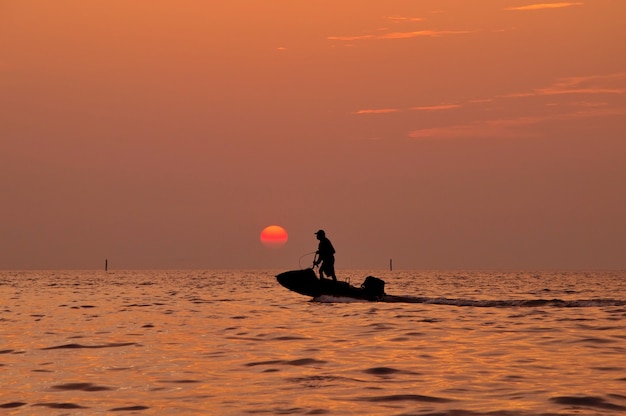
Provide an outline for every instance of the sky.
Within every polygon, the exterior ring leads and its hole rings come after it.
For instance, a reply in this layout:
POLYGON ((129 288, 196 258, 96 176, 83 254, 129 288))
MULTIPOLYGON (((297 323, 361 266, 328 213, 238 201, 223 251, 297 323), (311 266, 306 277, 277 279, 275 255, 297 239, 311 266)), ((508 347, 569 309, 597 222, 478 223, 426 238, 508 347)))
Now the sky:
POLYGON ((534 0, 241 0, 219 1, 191 0, 0 0, 0 269, 99 269, 107 258, 111 269, 293 269, 311 266, 317 243, 314 233, 323 228, 335 246, 338 277, 343 269, 386 269, 391 258, 396 269, 626 269, 626 73, 626 0, 546 1, 534 0), (290 235, 282 248, 265 247, 258 237, 268 225, 281 225, 290 235))

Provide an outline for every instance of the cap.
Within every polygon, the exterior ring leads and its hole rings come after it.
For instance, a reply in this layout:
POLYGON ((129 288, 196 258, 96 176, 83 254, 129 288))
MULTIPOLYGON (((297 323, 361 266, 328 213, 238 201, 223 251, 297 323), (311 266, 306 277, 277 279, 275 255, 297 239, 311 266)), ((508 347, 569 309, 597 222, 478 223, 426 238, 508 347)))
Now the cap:
POLYGON ((320 229, 321 230, 319 230, 314 234, 317 235, 325 235, 325 231, 320 229))

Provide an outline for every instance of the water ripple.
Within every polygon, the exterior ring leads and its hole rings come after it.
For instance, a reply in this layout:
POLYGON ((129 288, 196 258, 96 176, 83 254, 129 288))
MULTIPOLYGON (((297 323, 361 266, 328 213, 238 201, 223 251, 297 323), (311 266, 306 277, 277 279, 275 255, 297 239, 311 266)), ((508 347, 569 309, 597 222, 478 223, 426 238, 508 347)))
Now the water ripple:
POLYGON ((610 410, 626 411, 626 406, 617 405, 609 402, 604 399, 600 397, 588 396, 560 396, 549 399, 554 403, 567 405, 589 407, 610 410))
POLYGON ((52 389, 61 390, 72 390, 87 391, 91 392, 113 390, 113 388, 102 386, 98 386, 91 383, 68 383, 66 384, 56 385, 52 386, 52 389))
POLYGON ((69 349, 91 349, 108 348, 121 347, 133 345, 140 345, 136 343, 129 342, 127 343, 111 343, 99 345, 86 345, 74 343, 66 344, 50 347, 41 348, 41 350, 69 349))
POLYGON ((445 403, 454 402, 454 399, 449 399, 437 397, 428 396, 413 394, 395 394, 397 395, 374 396, 357 398, 356 401, 379 402, 394 402, 403 401, 422 402, 441 403, 445 403))

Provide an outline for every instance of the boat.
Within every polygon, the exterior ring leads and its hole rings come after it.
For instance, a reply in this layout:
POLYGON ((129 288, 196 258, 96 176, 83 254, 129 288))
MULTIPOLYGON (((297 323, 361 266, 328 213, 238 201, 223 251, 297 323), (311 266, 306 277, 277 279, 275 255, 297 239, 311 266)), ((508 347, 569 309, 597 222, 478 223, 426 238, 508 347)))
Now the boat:
POLYGON ((315 272, 311 267, 307 269, 287 271, 276 275, 277 281, 286 288, 294 292, 307 296, 318 298, 322 296, 343 297, 371 301, 389 301, 390 296, 385 294, 384 289, 385 282, 381 279, 371 276, 367 276, 360 287, 353 286, 348 282, 322 278, 318 278, 315 272))
POLYGON ((385 283, 382 279, 372 276, 367 276, 360 287, 354 286, 345 281, 339 281, 323 278, 318 278, 315 272, 311 267, 306 269, 286 271, 275 276, 278 282, 284 287, 296 293, 311 297, 315 300, 332 301, 341 298, 345 298, 375 302, 400 303, 422 303, 431 301, 431 299, 423 297, 389 295, 385 293, 385 283))

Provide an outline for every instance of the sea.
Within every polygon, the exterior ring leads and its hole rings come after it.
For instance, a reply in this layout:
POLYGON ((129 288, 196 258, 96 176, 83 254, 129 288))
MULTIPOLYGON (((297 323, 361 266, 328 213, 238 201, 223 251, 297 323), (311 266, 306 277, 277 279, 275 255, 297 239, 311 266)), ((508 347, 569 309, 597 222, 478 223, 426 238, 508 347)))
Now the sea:
POLYGON ((422 271, 338 270, 338 278, 359 286, 368 274, 384 279, 387 294, 419 297, 415 303, 386 303, 327 297, 315 300, 280 287, 274 276, 281 270, 134 271, 0 271, 0 415, 426 415, 431 416, 626 415, 626 271, 422 271))

